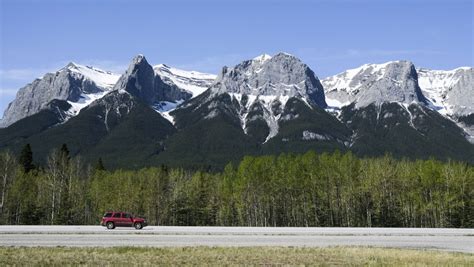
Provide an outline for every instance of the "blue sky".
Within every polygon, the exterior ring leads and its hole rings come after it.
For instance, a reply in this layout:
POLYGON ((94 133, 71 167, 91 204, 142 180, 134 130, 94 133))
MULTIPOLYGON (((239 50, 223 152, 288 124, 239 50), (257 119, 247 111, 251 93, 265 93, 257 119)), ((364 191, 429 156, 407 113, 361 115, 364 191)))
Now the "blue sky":
POLYGON ((239 0, 176 1, 86 0, 0 0, 0 115, 14 97, 18 88, 49 71, 54 71, 72 61, 121 73, 133 56, 139 53, 144 54, 152 65, 164 63, 181 68, 216 73, 225 65, 230 66, 263 53, 273 54, 283 51, 296 55, 306 63, 322 78, 367 63, 379 63, 391 60, 405 59, 413 61, 415 65, 435 69, 451 69, 461 66, 473 66, 473 39, 474 9, 472 0, 387 0, 383 1, 367 0, 325 0, 321 1, 287 0, 239 0))

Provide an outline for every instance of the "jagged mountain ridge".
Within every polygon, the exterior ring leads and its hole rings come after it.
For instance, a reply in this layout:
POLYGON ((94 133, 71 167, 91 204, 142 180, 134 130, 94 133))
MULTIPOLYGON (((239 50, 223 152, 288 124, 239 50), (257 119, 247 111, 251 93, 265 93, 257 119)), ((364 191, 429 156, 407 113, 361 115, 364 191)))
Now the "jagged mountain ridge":
MULTIPOLYGON (((9 126, 20 119, 33 115, 44 109, 51 109, 49 102, 55 100, 66 100, 71 105, 60 121, 61 122, 75 116, 83 109, 96 100, 101 98, 111 91, 120 89, 117 83, 122 76, 90 66, 85 66, 72 62, 54 73, 48 73, 20 89, 15 100, 11 102, 0 120, 0 128, 9 126)), ((185 100, 201 93, 211 85, 217 75, 182 70, 168 66, 164 64, 160 64, 153 67, 154 75, 148 72, 154 87, 150 95, 142 95, 143 99, 147 99, 157 111, 164 113, 174 108, 185 100)), ((132 60, 129 68, 135 68, 145 56, 139 55, 132 60)), ((145 59, 144 64, 147 68, 151 68, 145 59)), ((133 69, 126 71, 133 72, 133 69)))
MULTIPOLYGON (((474 111, 474 68, 464 67, 448 71, 429 70, 424 68, 420 68, 416 69, 416 76, 413 72, 413 66, 411 66, 412 80, 418 80, 418 86, 412 86, 411 94, 417 98, 394 99, 383 97, 381 102, 390 102, 403 103, 407 106, 415 102, 419 103, 435 111, 458 124, 465 132, 466 137, 470 142, 474 142, 474 126, 471 118, 474 111)), ((325 88, 326 98, 330 106, 339 109, 344 106, 347 106, 359 100, 364 92, 370 92, 367 88, 373 86, 374 81, 378 81, 387 75, 387 68, 394 65, 407 64, 413 65, 412 63, 401 61, 393 61, 381 64, 367 64, 355 69, 351 69, 339 74, 325 78, 322 82, 325 88)), ((388 79, 393 79, 393 75, 388 75, 388 79)), ((366 101, 367 104, 378 101, 366 101)), ((356 107, 361 107, 361 105, 356 105, 356 107)))
POLYGON ((131 94, 152 106, 157 105, 162 101, 175 102, 179 100, 185 100, 191 98, 192 94, 184 89, 174 85, 174 84, 167 82, 166 83, 162 80, 161 76, 156 74, 154 69, 147 61, 143 55, 139 55, 134 57, 128 68, 115 85, 113 90, 120 91, 125 91, 131 94))
POLYGON ((85 107, 78 114, 58 123, 53 116, 63 116, 64 112, 53 112, 52 108, 70 109, 69 105, 51 105, 41 113, 43 120, 28 120, 28 124, 22 120, 5 129, 0 129, 0 148, 20 147, 27 141, 38 147, 44 154, 62 139, 71 144, 73 153, 84 155, 89 160, 96 160, 98 156, 109 159, 109 164, 115 167, 140 166, 166 164, 183 167, 222 166, 231 161, 237 161, 245 155, 290 152, 304 152, 310 149, 318 151, 351 150, 362 155, 379 155, 389 151, 399 156, 451 158, 474 162, 474 151, 458 127, 437 113, 427 109, 432 107, 418 85, 416 68, 409 62, 386 63, 384 67, 369 66, 353 91, 341 92, 353 97, 345 107, 339 108, 339 116, 333 116, 325 111, 332 106, 330 95, 326 98, 322 84, 311 69, 294 56, 284 53, 280 53, 273 56, 263 55, 243 62, 231 68, 225 66, 218 78, 210 83, 210 76, 178 71, 165 65, 151 66, 142 55, 135 57, 127 70, 109 93, 85 107), (203 85, 199 90, 205 91, 196 97, 193 91, 178 83, 186 83, 190 86, 203 85), (80 139, 70 134, 78 124, 88 131, 79 131, 80 139), (404 136, 409 136, 417 142, 404 142, 404 136), (15 135, 23 127, 26 134, 15 135), (75 140, 88 140, 85 145, 75 140), (429 149, 443 142, 437 149, 429 149), (441 136, 450 136, 447 141, 441 136), (93 127, 101 130, 95 133, 93 127))
MULTIPOLYGON (((474 107, 473 103, 474 95, 474 68, 470 67, 461 67, 456 69, 446 71, 442 70, 432 70, 424 68, 416 68, 417 78, 420 89, 425 98, 442 114, 462 116, 463 115, 468 115, 474 112, 474 107)), ((335 103, 334 106, 340 106, 348 105, 356 100, 356 96, 368 85, 372 85, 373 82, 382 79, 387 72, 387 67, 412 63, 405 61, 391 61, 380 64, 366 64, 326 78, 321 81, 325 89, 326 98, 328 102, 335 103)))

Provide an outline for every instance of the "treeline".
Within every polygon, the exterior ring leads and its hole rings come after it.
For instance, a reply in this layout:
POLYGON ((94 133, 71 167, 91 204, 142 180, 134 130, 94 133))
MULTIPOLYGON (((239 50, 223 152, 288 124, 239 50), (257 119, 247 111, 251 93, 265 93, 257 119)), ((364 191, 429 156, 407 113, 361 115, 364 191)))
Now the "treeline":
POLYGON ((464 163, 429 160, 412 161, 395 159, 390 157, 360 159, 350 153, 317 154, 311 151, 303 155, 284 154, 276 156, 245 157, 238 166, 228 165, 222 173, 191 172, 180 169, 169 169, 164 166, 157 168, 147 168, 136 171, 121 170, 107 171, 100 160, 94 167, 84 165, 79 158, 70 158, 68 148, 64 145, 49 155, 46 166, 39 167, 32 164, 31 148, 26 146, 18 160, 9 152, 0 153, 1 183, 0 224, 98 224, 103 213, 108 210, 122 210, 146 217, 151 225, 290 226, 416 227, 474 227, 473 197, 474 167, 464 163))

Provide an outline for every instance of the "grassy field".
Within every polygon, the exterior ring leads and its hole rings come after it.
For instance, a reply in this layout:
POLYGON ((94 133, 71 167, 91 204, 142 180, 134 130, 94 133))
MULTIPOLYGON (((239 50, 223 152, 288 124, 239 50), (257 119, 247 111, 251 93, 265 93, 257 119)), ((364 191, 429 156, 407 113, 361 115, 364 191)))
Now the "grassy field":
POLYGON ((455 253, 434 251, 399 249, 352 247, 313 248, 254 247, 235 248, 229 247, 144 248, 128 247, 106 248, 66 248, 62 247, 50 248, 26 248, 0 247, 0 266, 17 265, 29 266, 34 265, 132 265, 263 265, 312 265, 323 266, 346 265, 391 265, 398 266, 402 265, 419 266, 474 266, 474 254, 455 253))

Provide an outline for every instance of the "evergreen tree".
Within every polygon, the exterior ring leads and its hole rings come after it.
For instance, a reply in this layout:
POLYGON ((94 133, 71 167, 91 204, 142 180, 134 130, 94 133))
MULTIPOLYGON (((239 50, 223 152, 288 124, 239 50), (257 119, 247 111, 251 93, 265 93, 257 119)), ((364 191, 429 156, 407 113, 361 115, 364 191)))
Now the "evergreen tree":
POLYGON ((64 161, 69 161, 70 157, 69 155, 70 153, 68 148, 66 144, 62 144, 61 148, 60 149, 60 155, 61 159, 66 160, 64 161))
POLYGON ((101 157, 100 156, 94 168, 97 171, 105 171, 106 169, 104 165, 101 157))
POLYGON ((27 173, 34 169, 35 167, 33 163, 33 155, 32 150, 30 144, 26 144, 22 150, 20 154, 19 162, 23 168, 24 172, 27 173))

